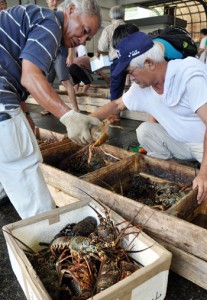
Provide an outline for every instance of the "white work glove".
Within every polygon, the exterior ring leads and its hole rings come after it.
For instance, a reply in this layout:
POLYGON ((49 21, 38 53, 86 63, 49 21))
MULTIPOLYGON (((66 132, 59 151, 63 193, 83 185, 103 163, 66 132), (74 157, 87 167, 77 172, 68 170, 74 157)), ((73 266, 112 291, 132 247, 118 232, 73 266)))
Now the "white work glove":
POLYGON ((70 111, 64 114, 60 119, 61 122, 66 126, 67 130, 68 137, 74 142, 78 144, 84 145, 93 142, 93 140, 90 132, 91 126, 101 126, 102 122, 97 119, 98 118, 88 116, 77 112, 73 110, 70 110, 70 111))

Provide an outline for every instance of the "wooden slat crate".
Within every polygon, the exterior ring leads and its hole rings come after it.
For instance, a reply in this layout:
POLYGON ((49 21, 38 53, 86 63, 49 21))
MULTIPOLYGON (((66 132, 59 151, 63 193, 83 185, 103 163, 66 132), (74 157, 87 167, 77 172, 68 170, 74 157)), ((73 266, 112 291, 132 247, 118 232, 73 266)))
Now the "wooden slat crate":
POLYGON ((109 164, 113 164, 124 158, 135 155, 133 152, 130 152, 117 147, 105 144, 101 146, 94 148, 90 164, 88 161, 89 155, 88 146, 84 147, 76 144, 72 142, 68 139, 63 140, 58 142, 48 144, 44 149, 40 149, 43 157, 43 162, 59 169, 77 176, 80 176, 84 174, 90 173, 94 170, 104 168, 109 164))
MULTIPOLYGON (((71 163, 73 163, 75 159, 78 159, 78 165, 79 161, 83 160, 85 165, 84 168, 83 173, 91 172, 94 166, 90 168, 87 163, 88 153, 88 147, 84 147, 76 144, 71 141, 65 134, 61 134, 41 128, 36 128, 36 136, 39 142, 40 141, 39 145, 43 158, 44 163, 54 166, 63 170, 69 169, 71 163)), ((95 169, 97 169, 104 166, 118 161, 134 154, 133 152, 130 152, 114 146, 105 144, 101 146, 94 148, 93 155, 97 155, 100 156, 101 162, 97 161, 100 165, 95 166, 95 169)))
POLYGON ((77 197, 81 200, 86 199, 89 195, 103 202, 125 218, 133 220, 133 222, 141 224, 146 231, 173 253, 172 270, 204 288, 207 289, 207 233, 206 228, 196 225, 191 222, 192 218, 195 219, 194 215, 206 214, 206 203, 202 206, 198 206, 196 199, 197 194, 196 190, 190 192, 189 196, 167 211, 163 212, 153 209, 149 206, 140 203, 109 190, 108 187, 102 188, 104 182, 111 186, 116 184, 120 179, 125 179, 130 172, 140 172, 161 178, 161 179, 175 182, 186 185, 190 184, 195 176, 196 169, 182 165, 175 162, 160 160, 141 155, 134 155, 123 160, 115 164, 93 172, 93 174, 88 174, 79 178, 58 170, 47 165, 43 164, 42 168, 44 176, 47 182, 55 186, 56 188, 66 190, 72 197, 77 197), (200 207, 204 207, 200 213, 200 207))
MULTIPOLYGON (((166 165, 163 165, 163 160, 155 160, 143 155, 134 155, 119 162, 111 168, 111 166, 107 166, 104 170, 95 170, 94 172, 81 176, 80 178, 108 189, 119 194, 123 195, 125 190, 131 185, 131 189, 135 188, 131 183, 134 176, 139 175, 149 179, 149 181, 155 182, 159 182, 164 184, 171 183, 175 183, 179 185, 185 189, 185 186, 189 186, 192 181, 192 174, 187 167, 186 175, 184 172, 184 166, 181 166, 180 174, 174 170, 172 171, 171 163, 169 163, 168 168, 165 169, 166 165)), ((181 198, 181 201, 177 201, 176 203, 166 210, 167 213, 184 219, 197 207, 197 202, 194 195, 197 192, 191 191, 181 198)), ((193 175, 196 173, 193 169, 193 175)))

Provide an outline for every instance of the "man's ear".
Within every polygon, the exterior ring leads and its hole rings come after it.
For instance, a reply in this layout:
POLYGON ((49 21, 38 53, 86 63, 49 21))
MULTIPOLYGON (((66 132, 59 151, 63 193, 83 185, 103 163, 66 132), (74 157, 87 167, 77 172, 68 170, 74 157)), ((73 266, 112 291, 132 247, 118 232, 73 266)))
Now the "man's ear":
POLYGON ((147 58, 144 63, 145 66, 149 68, 151 69, 149 70, 154 70, 155 68, 155 64, 154 60, 153 60, 149 58, 147 58))
POLYGON ((72 3, 70 4, 69 4, 66 10, 67 13, 70 14, 74 13, 75 9, 76 9, 76 5, 72 3))

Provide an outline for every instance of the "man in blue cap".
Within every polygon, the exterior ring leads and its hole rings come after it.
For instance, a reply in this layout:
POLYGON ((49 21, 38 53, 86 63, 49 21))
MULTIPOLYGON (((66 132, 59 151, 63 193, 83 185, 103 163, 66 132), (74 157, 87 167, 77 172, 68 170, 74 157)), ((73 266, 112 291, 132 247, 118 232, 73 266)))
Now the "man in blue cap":
POLYGON ((130 74, 134 81, 130 89, 120 98, 104 106, 91 115, 102 120, 112 114, 116 114, 126 109, 133 111, 138 111, 145 112, 154 116, 157 122, 143 122, 136 130, 138 141, 147 151, 147 155, 158 158, 165 159, 177 158, 183 160, 196 160, 201 163, 200 171, 193 181, 193 188, 198 188, 198 192, 197 199, 199 204, 207 198, 207 136, 206 132, 207 116, 207 71, 204 64, 195 58, 191 57, 184 59, 177 59, 167 62, 164 58, 164 53, 163 49, 159 43, 153 43, 151 39, 143 32, 136 32, 121 40, 117 46, 119 61, 113 73, 113 76, 119 76, 122 72, 126 71, 130 74))

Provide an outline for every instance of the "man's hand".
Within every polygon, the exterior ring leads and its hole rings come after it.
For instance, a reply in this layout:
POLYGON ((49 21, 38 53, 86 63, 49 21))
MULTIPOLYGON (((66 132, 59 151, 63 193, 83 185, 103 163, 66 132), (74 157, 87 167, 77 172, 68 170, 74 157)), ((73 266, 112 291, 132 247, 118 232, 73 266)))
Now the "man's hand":
POLYGON ((74 58, 70 56, 67 56, 66 61, 66 63, 67 67, 68 67, 73 64, 74 60, 74 58))
POLYGON ((63 115, 60 119, 61 122, 65 125, 67 129, 68 137, 74 142, 78 144, 84 145, 93 142, 93 140, 90 132, 91 126, 101 126, 102 122, 97 119, 97 118, 84 115, 73 110, 70 110, 70 111, 63 115))
POLYGON ((199 173, 193 181, 193 189, 198 188, 198 192, 197 197, 198 204, 200 204, 205 200, 207 199, 207 174, 205 174, 199 173))
POLYGON ((95 56, 98 58, 100 58, 101 53, 102 52, 97 49, 96 53, 95 51, 95 56))

